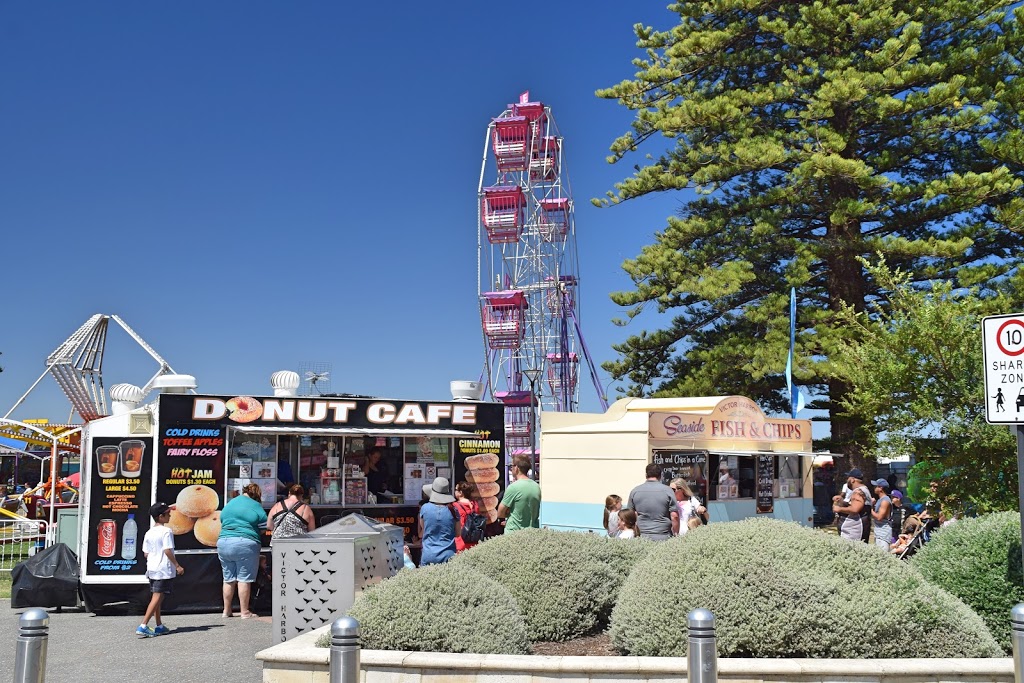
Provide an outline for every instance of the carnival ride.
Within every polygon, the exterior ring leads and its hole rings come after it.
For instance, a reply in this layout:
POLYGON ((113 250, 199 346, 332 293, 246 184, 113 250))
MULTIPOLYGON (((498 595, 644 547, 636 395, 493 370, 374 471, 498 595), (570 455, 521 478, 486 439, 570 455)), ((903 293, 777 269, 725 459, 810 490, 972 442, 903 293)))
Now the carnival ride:
POLYGON ((530 101, 528 91, 490 122, 487 129, 478 188, 478 293, 485 353, 484 374, 485 392, 506 406, 505 441, 508 452, 535 456, 537 428, 540 410, 574 412, 578 409, 580 360, 584 361, 603 410, 608 408, 597 370, 585 343, 578 314, 580 283, 573 204, 563 152, 563 140, 549 106, 530 101))
MULTIPOLYGON (((118 325, 158 363, 158 370, 143 387, 121 384, 109 387, 112 401, 139 403, 143 399, 161 376, 175 373, 170 365, 117 315, 96 314, 91 317, 48 356, 43 373, 0 419, 0 437, 23 443, 23 449, 4 445, 1 455, 28 456, 43 462, 49 460, 49 475, 21 495, 19 509, 24 515, 0 506, 0 514, 23 522, 36 517, 36 503, 42 503, 39 514, 47 518, 46 534, 49 542, 54 525, 54 511, 61 504, 77 504, 77 489, 59 477, 62 459, 80 456, 82 424, 71 424, 76 412, 84 423, 110 414, 103 385, 102 371, 108 326, 111 319, 118 325), (71 404, 71 413, 67 424, 54 424, 46 420, 15 420, 10 417, 47 375, 51 375, 71 404)), ((0 546, 4 543, 18 526, 0 525, 0 546)))

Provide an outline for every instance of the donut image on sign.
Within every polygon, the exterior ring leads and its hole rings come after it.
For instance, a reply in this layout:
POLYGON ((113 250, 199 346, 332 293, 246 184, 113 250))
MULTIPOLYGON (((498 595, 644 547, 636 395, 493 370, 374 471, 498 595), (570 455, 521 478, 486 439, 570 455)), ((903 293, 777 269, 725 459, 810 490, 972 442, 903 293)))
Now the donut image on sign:
POLYGON ((247 423, 252 422, 260 418, 263 413, 263 406, 258 400, 252 397, 244 396, 240 396, 229 400, 224 404, 228 411, 228 418, 235 422, 242 423, 247 423))
POLYGON ((187 516, 178 511, 175 506, 171 506, 170 519, 167 525, 171 530, 174 535, 179 535, 184 534, 192 530, 195 524, 195 519, 187 516))
POLYGON ((174 508, 178 512, 187 517, 196 518, 205 517, 218 509, 220 503, 219 496, 215 490, 207 486, 201 485, 193 485, 182 489, 178 494, 174 508))
POLYGON ((194 533, 197 540, 202 544, 209 547, 216 547, 221 528, 220 513, 217 511, 195 521, 194 533))
POLYGON ((497 507, 498 503, 497 494, 501 488, 497 482, 500 476, 497 467, 500 461, 499 455, 492 453, 484 453, 465 457, 466 475, 466 480, 476 485, 481 512, 487 517, 489 524, 497 520, 497 507))
POLYGON ((482 498, 492 497, 497 495, 501 487, 495 482, 491 482, 489 483, 482 483, 476 484, 478 495, 482 498))

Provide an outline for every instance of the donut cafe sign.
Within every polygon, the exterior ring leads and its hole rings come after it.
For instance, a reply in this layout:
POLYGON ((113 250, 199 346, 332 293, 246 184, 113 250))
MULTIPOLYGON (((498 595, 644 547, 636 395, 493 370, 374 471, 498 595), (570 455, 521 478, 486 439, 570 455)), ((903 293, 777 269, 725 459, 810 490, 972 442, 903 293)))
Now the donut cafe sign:
POLYGON ((216 397, 192 397, 191 419, 197 421, 221 421, 225 419, 236 423, 281 424, 295 423, 336 425, 343 424, 428 426, 441 424, 471 426, 477 423, 477 405, 468 403, 433 403, 328 399, 257 398, 246 396, 239 396, 227 400, 216 397))
POLYGON ((732 450, 747 447, 756 450, 770 447, 793 451, 811 451, 812 445, 810 421, 767 417, 753 401, 743 397, 733 396, 722 399, 709 413, 675 413, 651 412, 649 419, 650 438, 660 440, 684 440, 690 442, 715 442, 722 446, 725 441, 732 450))

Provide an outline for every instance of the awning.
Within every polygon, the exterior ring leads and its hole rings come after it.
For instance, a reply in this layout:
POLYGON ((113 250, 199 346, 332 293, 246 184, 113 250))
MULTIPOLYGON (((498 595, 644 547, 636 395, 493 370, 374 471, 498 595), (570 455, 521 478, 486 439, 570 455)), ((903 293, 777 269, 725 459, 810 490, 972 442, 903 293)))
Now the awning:
POLYGON ((445 437, 481 438, 477 433, 462 430, 418 428, 396 430, 384 427, 378 428, 332 427, 278 427, 233 425, 229 428, 242 433, 261 434, 284 434, 318 436, 380 436, 384 437, 421 436, 438 438, 445 437))

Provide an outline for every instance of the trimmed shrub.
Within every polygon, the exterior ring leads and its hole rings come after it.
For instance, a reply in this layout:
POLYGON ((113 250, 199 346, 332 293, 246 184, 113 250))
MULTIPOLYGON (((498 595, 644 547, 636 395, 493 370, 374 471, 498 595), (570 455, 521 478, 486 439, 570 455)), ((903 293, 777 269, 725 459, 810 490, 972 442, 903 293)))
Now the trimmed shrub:
MULTIPOLYGON (((525 622, 508 590, 468 566, 447 563, 410 570, 405 570, 360 594, 348 613, 359 621, 363 646, 370 649, 511 654, 528 654, 529 646, 525 622)), ((326 647, 331 642, 328 633, 326 647)))
POLYGON ((592 633, 607 623, 619 591, 632 567, 653 544, 646 541, 609 539, 597 535, 539 529, 528 529, 492 538, 457 556, 452 562, 469 565, 508 588, 517 602, 526 622, 530 639, 537 641, 564 641, 592 633))
POLYGON ((1010 612, 1013 606, 1024 601, 1024 580, 1021 563, 1021 529, 1019 512, 1007 512, 960 520, 934 533, 931 540, 912 557, 911 564, 929 580, 958 597, 975 610, 982 617, 1005 652, 1011 652, 1010 612))
POLYGON ((1000 657, 1001 650, 980 617, 958 599, 924 579, 919 572, 873 546, 851 542, 794 524, 770 519, 753 519, 730 523, 717 523, 690 532, 684 537, 658 544, 629 576, 612 614, 610 634, 615 647, 632 655, 684 656, 687 642, 686 613, 696 608, 708 608, 715 614, 719 655, 744 657, 883 658, 908 656, 911 646, 915 657, 1000 657))

